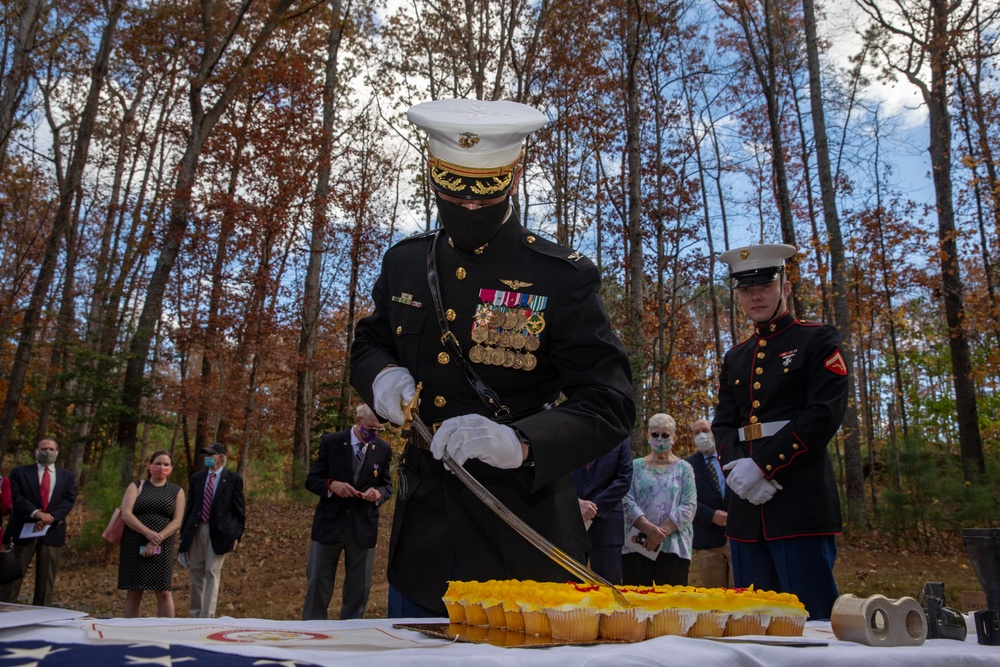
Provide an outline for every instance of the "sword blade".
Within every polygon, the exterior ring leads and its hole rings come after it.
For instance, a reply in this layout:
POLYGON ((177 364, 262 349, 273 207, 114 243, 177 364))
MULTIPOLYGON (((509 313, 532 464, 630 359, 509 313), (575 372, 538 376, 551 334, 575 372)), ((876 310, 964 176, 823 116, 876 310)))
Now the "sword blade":
MULTIPOLYGON (((440 460, 458 477, 458 479, 491 510, 514 530, 545 555, 586 584, 606 586, 611 589, 612 595, 621 606, 626 608, 631 606, 626 597, 611 583, 552 543, 525 522, 507 507, 461 465, 456 462, 449 454, 445 453, 440 460)), ((428 446, 434 435, 414 411, 410 426, 428 446)))

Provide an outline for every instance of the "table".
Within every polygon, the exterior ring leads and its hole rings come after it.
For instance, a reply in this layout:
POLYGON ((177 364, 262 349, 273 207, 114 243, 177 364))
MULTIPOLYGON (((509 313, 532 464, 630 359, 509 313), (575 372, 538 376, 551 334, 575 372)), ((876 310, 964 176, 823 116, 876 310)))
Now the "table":
POLYGON ((642 642, 541 648, 504 648, 475 644, 454 643, 406 630, 392 629, 395 622, 421 623, 428 619, 375 619, 351 621, 281 621, 225 618, 215 619, 80 619, 45 622, 0 630, 0 667, 67 665, 82 667, 89 665, 145 664, 225 667, 229 665, 322 665, 379 667, 421 665, 432 667, 535 665, 575 667, 598 665, 632 666, 667 665, 707 667, 825 667, 933 667, 1000 666, 1000 647, 978 646, 973 632, 965 642, 944 639, 928 640, 920 647, 875 648, 836 640, 828 622, 808 622, 804 640, 828 642, 828 646, 795 648, 675 637, 663 637, 642 642), (123 643, 110 643, 106 638, 118 634, 123 643))

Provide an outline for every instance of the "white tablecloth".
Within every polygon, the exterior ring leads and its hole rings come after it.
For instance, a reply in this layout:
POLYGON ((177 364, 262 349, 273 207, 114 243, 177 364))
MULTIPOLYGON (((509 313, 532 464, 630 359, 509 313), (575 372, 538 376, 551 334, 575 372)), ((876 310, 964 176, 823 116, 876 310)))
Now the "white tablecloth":
MULTIPOLYGON (((671 665, 686 667, 812 667, 829 666, 856 667, 929 667, 1000 666, 1000 647, 978 646, 973 632, 965 642, 939 639, 929 640, 919 647, 875 648, 836 640, 828 622, 809 622, 805 639, 829 643, 822 647, 784 647, 673 637, 665 637, 636 643, 538 648, 506 648, 464 643, 452 643, 411 631, 392 629, 393 620, 305 622, 223 618, 206 621, 180 619, 87 619, 56 621, 0 630, 0 666, 31 664, 6 660, 4 643, 35 640, 55 644, 109 645, 107 640, 95 638, 93 634, 136 633, 145 641, 133 640, 133 647, 143 643, 162 646, 166 666, 171 646, 184 645, 217 652, 264 658, 256 664, 307 663, 336 666, 397 667, 404 665, 425 665, 432 667, 533 665, 579 667, 594 665, 636 666, 671 665), (324 642, 322 648, 306 648, 313 635, 338 639, 324 642), (239 633, 260 643, 238 643, 239 633), (287 636, 297 633, 307 640, 287 642, 287 636), (376 636, 382 639, 366 646, 366 637, 376 636)), ((64 664, 81 667, 66 649, 64 664)), ((192 660, 186 658, 184 667, 197 667, 192 660)), ((107 667, 118 663, 109 659, 107 667)), ((414 624, 427 619, 413 619, 414 624)))

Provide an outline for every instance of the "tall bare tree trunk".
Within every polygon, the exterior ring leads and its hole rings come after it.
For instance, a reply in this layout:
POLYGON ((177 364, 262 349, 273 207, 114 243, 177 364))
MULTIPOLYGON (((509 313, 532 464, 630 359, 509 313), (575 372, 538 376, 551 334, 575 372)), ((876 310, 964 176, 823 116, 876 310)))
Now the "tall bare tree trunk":
POLYGON ((628 297, 629 308, 628 321, 625 331, 625 345, 632 363, 633 385, 633 398, 637 412, 636 429, 641 430, 644 426, 645 403, 644 398, 645 370, 642 338, 644 278, 641 209, 640 93, 638 83, 641 47, 641 29, 643 9, 641 0, 630 0, 626 5, 624 15, 626 38, 626 138, 628 191, 627 222, 627 236, 629 243, 629 256, 626 268, 626 281, 629 286, 628 297))
MULTIPOLYGON (((836 203, 836 190, 831 170, 824 114, 815 14, 813 0, 803 0, 805 23, 810 96, 817 164, 824 218, 830 250, 833 304, 836 323, 842 342, 842 353, 849 370, 854 371, 854 353, 852 327, 848 297, 848 271, 843 240, 836 203)), ((848 521, 855 529, 867 525, 861 443, 857 405, 856 373, 848 372, 849 388, 848 403, 843 423, 845 478, 848 521)))
POLYGON ((330 186, 333 129, 337 119, 337 90, 339 83, 338 56, 346 18, 341 16, 341 0, 330 0, 330 28, 328 38, 323 101, 322 140, 320 148, 318 173, 313 206, 313 219, 307 268, 304 281, 301 330, 299 344, 299 367, 297 373, 295 423, 293 438, 293 464, 292 487, 297 488, 303 484, 310 461, 311 429, 315 413, 315 380, 312 366, 317 349, 322 260, 326 247, 329 223, 327 214, 330 186))
POLYGON ((931 77, 930 88, 920 85, 929 113, 931 162, 939 226, 938 230, 943 297, 948 328, 962 465, 964 480, 971 481, 985 472, 985 463, 978 419, 978 410, 969 342, 965 327, 964 290, 959 257, 953 200, 951 172, 951 121, 948 96, 949 60, 949 3, 945 0, 931 0, 933 26, 929 50, 931 77))
MULTIPOLYGON (((206 0, 202 4, 206 32, 198 71, 191 79, 189 96, 191 119, 186 147, 180 161, 167 223, 159 256, 148 285, 142 308, 128 352, 128 357, 121 397, 121 410, 118 427, 118 440, 122 458, 122 484, 128 484, 133 478, 134 460, 144 387, 145 368, 154 331, 162 312, 166 287, 187 229, 197 167, 202 150, 213 129, 242 87, 244 77, 295 0, 279 0, 253 40, 250 49, 232 76, 222 86, 214 105, 206 111, 201 100, 204 88, 212 82, 212 75, 225 52, 226 41, 222 45, 215 43, 218 36, 212 26, 213 0, 206 0)), ((241 12, 235 19, 234 29, 243 19, 241 12)))
POLYGON ((0 94, 0 171, 6 167, 7 151, 14 124, 14 116, 26 90, 29 73, 29 56, 35 45, 35 36, 43 3, 42 0, 25 0, 21 10, 11 56, 11 63, 3 82, 3 88, 0 94))
POLYGON ((0 460, 6 451, 12 433, 32 354, 36 332, 46 297, 53 281, 60 248, 74 212, 74 201, 80 189, 97 116, 100 96, 108 66, 118 20, 124 8, 124 0, 117 0, 111 4, 91 74, 91 83, 81 118, 72 156, 53 223, 47 239, 42 261, 29 303, 24 313, 22 329, 9 377, 8 388, 0 420, 0 460))

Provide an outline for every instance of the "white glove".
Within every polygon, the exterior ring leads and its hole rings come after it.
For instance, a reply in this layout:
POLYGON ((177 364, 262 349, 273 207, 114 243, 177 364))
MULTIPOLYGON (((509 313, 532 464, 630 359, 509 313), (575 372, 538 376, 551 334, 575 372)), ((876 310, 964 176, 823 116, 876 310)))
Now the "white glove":
POLYGON ((751 458, 743 458, 730 462, 723 466, 723 471, 730 471, 726 479, 727 484, 740 498, 747 499, 747 494, 751 488, 764 479, 764 474, 751 458))
POLYGON ((761 505, 773 498, 777 491, 783 488, 777 481, 763 479, 749 489, 745 498, 753 505, 761 505))
POLYGON ((405 420, 402 405, 407 404, 412 400, 416 392, 415 382, 407 369, 396 366, 391 366, 382 370, 375 378, 372 385, 373 395, 374 411, 396 425, 402 425, 405 420))
POLYGON ((492 421, 482 415, 472 414, 446 419, 440 426, 436 432, 430 446, 431 452, 436 459, 441 459, 446 451, 459 464, 474 458, 497 468, 511 469, 521 467, 524 458, 520 440, 512 428, 492 421))

